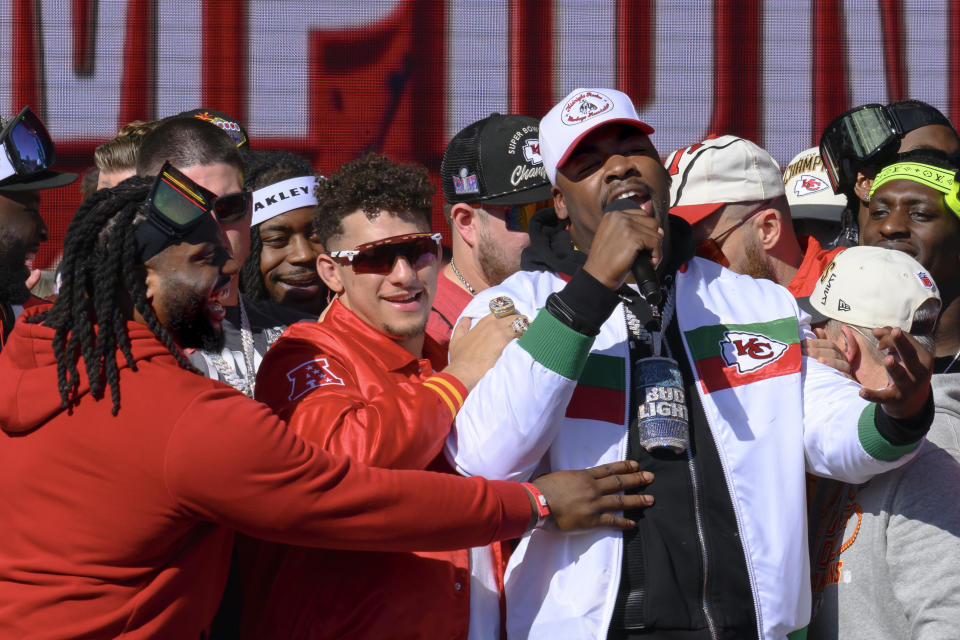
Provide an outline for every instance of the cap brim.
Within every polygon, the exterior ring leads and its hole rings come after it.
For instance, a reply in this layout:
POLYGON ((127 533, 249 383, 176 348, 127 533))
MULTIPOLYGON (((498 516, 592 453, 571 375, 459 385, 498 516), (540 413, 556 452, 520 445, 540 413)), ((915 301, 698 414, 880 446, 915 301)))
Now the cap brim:
POLYGON ((558 171, 563 165, 584 137, 588 135, 596 129, 612 124, 622 123, 631 125, 643 133, 647 135, 653 134, 655 130, 649 125, 637 119, 629 118, 613 118, 608 120, 604 120, 597 123, 585 130, 570 143, 564 153, 557 161, 556 166, 558 171))
POLYGON ((551 199, 553 197, 551 185, 544 185, 500 195, 493 197, 476 200, 477 202, 494 205, 519 205, 551 199))
POLYGON ((796 298, 797 306, 811 316, 811 324, 814 325, 821 324, 829 320, 830 318, 812 306, 809 297, 796 298))
POLYGON ((79 174, 67 172, 45 171, 26 178, 18 179, 14 182, 0 184, 0 191, 31 191, 48 189, 60 187, 68 185, 77 180, 79 174))
POLYGON ((688 224, 693 225, 697 223, 718 210, 728 203, 705 203, 707 204, 689 205, 680 205, 672 207, 669 211, 670 214, 677 216, 685 220, 688 224))

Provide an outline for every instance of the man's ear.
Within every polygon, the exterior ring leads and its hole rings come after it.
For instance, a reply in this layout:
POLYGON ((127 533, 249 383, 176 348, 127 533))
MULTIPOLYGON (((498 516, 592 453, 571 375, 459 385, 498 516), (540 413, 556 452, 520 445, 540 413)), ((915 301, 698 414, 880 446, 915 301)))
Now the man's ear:
POLYGON ((769 251, 779 243, 783 229, 783 220, 781 212, 774 208, 769 208, 760 212, 756 215, 757 220, 754 224, 757 231, 759 240, 762 247, 765 252, 769 251))
POLYGON ((476 228, 480 214, 472 207, 465 203, 457 203, 452 206, 450 212, 450 225, 469 247, 475 246, 478 241, 478 232, 476 228))
POLYGON ((148 303, 152 303, 155 296, 160 285, 161 279, 155 264, 152 267, 149 263, 153 261, 158 256, 154 256, 144 264, 145 282, 146 287, 145 296, 148 303))
POLYGON ((854 191, 859 199, 864 203, 869 202, 869 195, 873 182, 873 177, 868 177, 858 171, 854 187, 854 191))
POLYGON ((316 268, 318 275, 331 292, 338 294, 344 292, 344 286, 341 279, 337 263, 327 254, 323 253, 318 256, 316 264, 316 268))
POLYGON ((561 220, 567 219, 569 215, 565 205, 564 196, 557 186, 552 186, 552 193, 554 201, 554 207, 557 218, 561 220))
POLYGON ((860 345, 853 330, 848 325, 841 325, 841 336, 842 344, 839 345, 847 362, 851 365, 851 369, 855 371, 858 365, 861 354, 860 345))

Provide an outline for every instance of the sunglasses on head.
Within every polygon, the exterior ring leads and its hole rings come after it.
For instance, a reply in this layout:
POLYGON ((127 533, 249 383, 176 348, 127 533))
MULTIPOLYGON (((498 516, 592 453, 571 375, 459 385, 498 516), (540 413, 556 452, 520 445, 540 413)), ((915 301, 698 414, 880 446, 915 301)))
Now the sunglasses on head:
POLYGON ((730 262, 723 252, 720 245, 722 241, 737 229, 741 227, 758 213, 768 208, 773 200, 766 200, 724 231, 716 236, 707 238, 698 243, 695 249, 695 254, 700 257, 707 259, 727 268, 730 268, 730 262))
POLYGON ((49 169, 55 162, 56 157, 54 145, 45 127, 38 117, 27 106, 18 115, 7 122, 0 133, 0 182, 15 175, 28 176, 49 169))
POLYGON ((395 236, 357 246, 356 250, 344 250, 327 252, 329 256, 340 265, 351 266, 356 273, 368 273, 385 274, 390 273, 397 259, 401 257, 405 258, 412 268, 417 269, 427 266, 439 259, 442 233, 418 233, 395 236))
POLYGON ((147 219, 134 231, 142 260, 146 261, 172 244, 192 238, 197 241, 204 241, 216 238, 222 233, 213 215, 216 198, 213 193, 198 184, 167 162, 163 166, 155 179, 146 201, 147 219))
POLYGON ((161 168, 147 201, 149 208, 157 215, 155 221, 171 235, 176 235, 192 228, 201 216, 212 213, 218 222, 222 224, 234 223, 244 218, 252 209, 252 192, 244 191, 218 196, 198 184, 167 162, 161 168))
POLYGON ((507 229, 513 231, 528 231, 530 220, 535 213, 541 209, 549 207, 553 205, 552 199, 516 205, 494 205, 483 203, 479 203, 471 205, 475 208, 482 208, 486 210, 491 210, 503 212, 505 216, 505 221, 507 229))

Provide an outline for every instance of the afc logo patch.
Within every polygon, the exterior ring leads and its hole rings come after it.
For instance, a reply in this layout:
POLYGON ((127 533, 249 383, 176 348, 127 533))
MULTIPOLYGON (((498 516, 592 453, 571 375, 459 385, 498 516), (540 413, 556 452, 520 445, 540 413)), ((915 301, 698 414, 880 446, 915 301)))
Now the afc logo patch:
POLYGON ((316 388, 326 386, 345 386, 343 380, 330 370, 328 360, 324 357, 319 357, 306 361, 285 373, 287 378, 291 383, 291 387, 288 400, 294 401, 316 388))

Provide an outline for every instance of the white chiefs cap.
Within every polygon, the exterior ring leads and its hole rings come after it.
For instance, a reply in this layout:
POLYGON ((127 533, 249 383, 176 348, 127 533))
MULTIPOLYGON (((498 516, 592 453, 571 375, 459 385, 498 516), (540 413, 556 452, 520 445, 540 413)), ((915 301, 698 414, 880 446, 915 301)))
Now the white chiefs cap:
POLYGON ((762 201, 785 195, 779 166, 770 154, 749 140, 730 135, 725 135, 705 140, 692 146, 680 149, 669 155, 665 164, 672 176, 670 213, 682 217, 692 226, 724 205, 731 203, 762 201))
POLYGON ((802 152, 793 158, 784 171, 783 178, 788 201, 793 219, 811 218, 839 222, 847 203, 845 196, 836 194, 832 190, 827 172, 824 168, 819 147, 813 147, 802 152))
POLYGON ((539 130, 540 150, 544 167, 551 184, 555 185, 557 168, 565 162, 578 143, 590 132, 602 125, 619 122, 632 124, 639 130, 648 135, 654 132, 653 128, 640 120, 633 104, 629 97, 622 92, 612 89, 592 89, 578 88, 571 92, 542 118, 539 130))
POLYGON ((846 249, 835 256, 832 262, 827 265, 808 300, 808 304, 800 304, 808 310, 812 309, 813 323, 821 321, 820 315, 848 324, 870 328, 889 326, 911 331, 916 312, 922 306, 935 304, 938 315, 941 303, 937 286, 924 267, 908 254, 897 250, 868 246, 859 246, 846 249))

